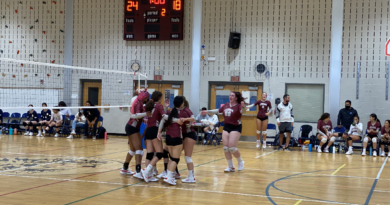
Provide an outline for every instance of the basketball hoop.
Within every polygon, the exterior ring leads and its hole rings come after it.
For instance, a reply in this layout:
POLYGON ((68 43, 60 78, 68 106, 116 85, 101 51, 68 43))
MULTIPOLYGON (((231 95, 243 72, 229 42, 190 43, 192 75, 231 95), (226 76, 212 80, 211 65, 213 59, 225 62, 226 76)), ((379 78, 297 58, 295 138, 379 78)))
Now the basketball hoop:
POLYGON ((385 54, 386 56, 390 56, 390 37, 386 44, 385 49, 385 54))

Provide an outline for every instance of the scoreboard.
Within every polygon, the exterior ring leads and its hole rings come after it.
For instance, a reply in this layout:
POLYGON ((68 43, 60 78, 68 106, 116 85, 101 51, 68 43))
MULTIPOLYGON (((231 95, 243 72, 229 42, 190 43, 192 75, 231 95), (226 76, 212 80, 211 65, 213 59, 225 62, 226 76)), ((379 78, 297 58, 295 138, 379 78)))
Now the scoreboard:
POLYGON ((184 13, 183 8, 184 4, 184 0, 125 0, 125 6, 124 10, 125 14, 124 25, 124 40, 129 41, 161 40, 183 40, 183 21, 184 13))

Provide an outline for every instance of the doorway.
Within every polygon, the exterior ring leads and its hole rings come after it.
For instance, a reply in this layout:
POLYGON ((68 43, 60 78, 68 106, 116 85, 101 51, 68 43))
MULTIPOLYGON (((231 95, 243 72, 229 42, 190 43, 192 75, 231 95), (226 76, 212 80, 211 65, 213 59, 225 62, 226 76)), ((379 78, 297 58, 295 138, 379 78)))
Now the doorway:
POLYGON ((83 101, 78 103, 80 103, 80 105, 85 106, 86 105, 86 101, 90 101, 92 103, 96 106, 100 106, 101 104, 102 88, 102 84, 101 80, 81 80, 82 89, 81 90, 82 94, 82 98, 79 100, 83 101))
MULTIPOLYGON (((162 99, 161 103, 163 106, 165 100, 169 100, 170 103, 169 108, 173 108, 173 101, 176 96, 182 96, 183 94, 183 82, 179 81, 148 81, 148 86, 147 90, 151 97, 151 94, 155 91, 161 91, 163 100, 162 99)), ((145 83, 141 80, 141 89, 145 87, 145 83)), ((138 80, 135 84, 135 89, 139 88, 138 87, 138 80)))

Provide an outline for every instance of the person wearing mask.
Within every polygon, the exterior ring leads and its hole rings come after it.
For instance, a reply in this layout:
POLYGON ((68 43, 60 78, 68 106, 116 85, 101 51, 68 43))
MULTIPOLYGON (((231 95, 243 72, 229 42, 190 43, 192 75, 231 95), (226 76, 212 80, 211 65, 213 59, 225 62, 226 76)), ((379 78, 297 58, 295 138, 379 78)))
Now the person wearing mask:
MULTIPOLYGON (((38 133, 37 137, 41 137, 45 135, 46 127, 49 123, 51 119, 51 110, 49 109, 43 109, 41 112, 41 120, 38 124, 38 133), (42 129, 42 133, 41 131, 42 129)), ((46 103, 42 103, 42 107, 47 107, 47 105, 46 103)))
MULTIPOLYGON (((84 109, 83 115, 84 114, 86 119, 84 127, 85 131, 85 134, 83 138, 81 139, 86 139, 88 136, 88 132, 91 130, 89 129, 91 126, 92 130, 92 133, 94 140, 96 136, 95 137, 97 126, 98 120, 100 116, 100 111, 96 108, 87 108, 89 109, 84 109)), ((86 106, 92 106, 90 107, 96 106, 89 101, 86 101, 86 106)))
POLYGON ((203 110, 198 115, 195 120, 196 120, 197 123, 201 123, 202 120, 207 120, 208 118, 207 112, 207 108, 205 107, 204 107, 200 110, 203 110))
POLYGON ((341 109, 339 112, 337 122, 338 128, 345 127, 346 131, 347 132, 348 132, 351 125, 354 121, 354 117, 357 116, 358 116, 358 112, 353 108, 351 106, 351 102, 350 100, 346 100, 345 103, 345 108, 341 109))
POLYGON ((76 128, 79 127, 84 127, 85 125, 86 118, 84 114, 83 113, 83 109, 81 108, 79 108, 79 111, 76 115, 74 121, 73 119, 72 128, 71 134, 66 138, 69 139, 73 139, 74 135, 76 135, 76 128))
POLYGON ((277 104, 276 112, 276 116, 277 124, 279 127, 280 136, 279 137, 279 149, 277 150, 283 150, 283 147, 282 147, 284 139, 284 133, 286 133, 287 134, 286 139, 286 143, 285 150, 288 151, 292 151, 289 147, 294 120, 293 107, 291 103, 290 102, 290 96, 286 93, 283 97, 283 102, 281 102, 278 106, 277 104))
POLYGON ((26 133, 23 135, 27 135, 32 136, 33 134, 33 125, 36 125, 38 122, 38 116, 35 110, 32 108, 33 106, 31 103, 28 107, 31 109, 27 112, 27 121, 23 122, 23 124, 26 129, 26 133))

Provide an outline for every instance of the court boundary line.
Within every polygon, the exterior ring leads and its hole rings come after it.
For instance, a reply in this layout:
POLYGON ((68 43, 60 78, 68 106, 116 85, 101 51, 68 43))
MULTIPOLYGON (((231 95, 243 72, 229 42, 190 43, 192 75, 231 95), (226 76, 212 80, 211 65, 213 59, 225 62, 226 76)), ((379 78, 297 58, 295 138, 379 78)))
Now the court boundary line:
POLYGON ((372 196, 373 193, 375 189, 377 183, 384 168, 384 166, 385 166, 388 159, 388 156, 387 156, 383 163, 381 168, 378 173, 376 178, 375 179, 370 191, 365 202, 365 205, 368 205, 372 196))
POLYGON ((254 158, 257 159, 263 156, 265 156, 273 153, 278 151, 280 150, 273 150, 275 151, 268 152, 262 155, 261 155, 254 158))

